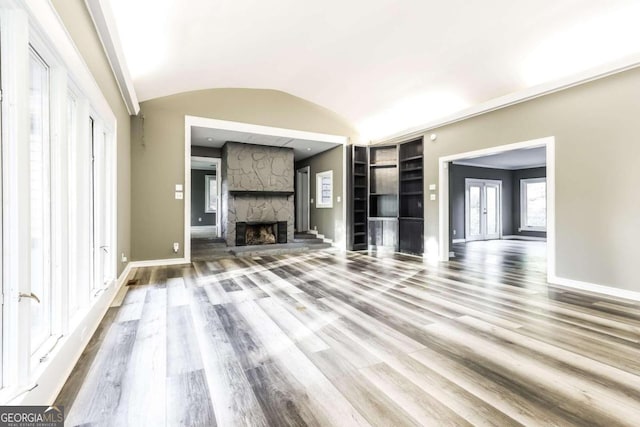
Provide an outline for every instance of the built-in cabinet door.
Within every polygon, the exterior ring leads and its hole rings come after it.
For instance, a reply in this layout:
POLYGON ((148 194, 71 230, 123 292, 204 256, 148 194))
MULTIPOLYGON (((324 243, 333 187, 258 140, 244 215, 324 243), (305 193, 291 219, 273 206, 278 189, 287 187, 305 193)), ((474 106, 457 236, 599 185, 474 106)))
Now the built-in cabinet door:
POLYGON ((489 180, 466 179, 465 202, 465 239, 468 241, 498 239, 501 237, 501 181, 489 180))

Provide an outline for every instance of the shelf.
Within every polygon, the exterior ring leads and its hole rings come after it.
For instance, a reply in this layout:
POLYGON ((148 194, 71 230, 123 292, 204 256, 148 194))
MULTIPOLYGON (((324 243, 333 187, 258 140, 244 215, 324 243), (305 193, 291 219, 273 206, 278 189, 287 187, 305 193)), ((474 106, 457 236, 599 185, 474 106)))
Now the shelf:
POLYGON ((420 217, 399 217, 400 220, 415 221, 424 221, 424 219, 420 217))
POLYGON ((397 221, 398 219, 399 218, 395 216, 391 217, 369 217, 370 222, 371 221, 376 221, 376 220, 380 221, 382 220, 391 221, 397 221))
POLYGON ((418 156, 414 156, 406 158, 399 160, 402 162, 406 162, 414 160, 422 159, 424 157, 421 155, 416 155, 418 156))
POLYGON ((366 224, 363 222, 354 222, 354 226, 361 226, 366 224))
POLYGON ((354 213, 365 213, 365 210, 354 210, 354 213))
POLYGON ((365 165, 366 163, 366 161, 360 161, 354 160, 354 162, 352 163, 356 164, 360 164, 365 165))
POLYGON ((368 195, 373 196, 397 196, 397 193, 371 193, 368 195))
POLYGON ((354 185, 354 188, 366 188, 366 185, 354 185))
POLYGON ((420 167, 415 167, 411 168, 401 169, 400 172, 406 172, 422 170, 424 168, 420 167))
POLYGON ((412 181, 421 180, 424 178, 420 176, 420 177, 403 178, 401 178, 401 181, 403 182, 412 181))
POLYGON ((370 164, 370 167, 373 168, 388 168, 397 167, 397 164, 395 163, 379 163, 375 164, 370 164))
POLYGON ((354 201, 366 201, 366 198, 353 198, 354 201))
POLYGON ((365 232, 356 232, 355 231, 354 236, 362 236, 366 234, 365 232))
POLYGON ((421 191, 417 191, 419 192, 403 192, 399 194, 402 196, 410 196, 423 195, 423 192, 421 191))

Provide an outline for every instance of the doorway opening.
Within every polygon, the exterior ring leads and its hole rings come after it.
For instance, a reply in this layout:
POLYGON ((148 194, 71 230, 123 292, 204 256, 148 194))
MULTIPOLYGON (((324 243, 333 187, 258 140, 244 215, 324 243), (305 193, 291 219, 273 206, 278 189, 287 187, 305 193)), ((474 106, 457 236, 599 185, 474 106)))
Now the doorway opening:
POLYGON ((221 186, 220 171, 221 159, 211 157, 191 156, 191 214, 190 219, 191 223, 191 237, 201 239, 213 239, 219 237, 220 223, 220 200, 221 186))
POLYGON ((296 231, 300 233, 309 231, 310 213, 310 194, 309 190, 310 184, 310 167, 307 166, 296 171, 296 231))
POLYGON ((472 253, 476 255, 493 251, 504 254, 506 250, 515 250, 521 253, 529 251, 546 259, 547 277, 552 277, 555 272, 555 146, 553 137, 544 138, 443 157, 439 159, 440 200, 439 237, 439 259, 442 261, 472 253))

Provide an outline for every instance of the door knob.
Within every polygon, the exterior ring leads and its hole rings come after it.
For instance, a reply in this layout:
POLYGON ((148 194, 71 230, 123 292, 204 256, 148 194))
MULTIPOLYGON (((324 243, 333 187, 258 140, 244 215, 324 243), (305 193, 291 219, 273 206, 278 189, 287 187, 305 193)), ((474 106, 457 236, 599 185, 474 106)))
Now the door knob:
POLYGON ((20 302, 22 298, 29 298, 34 299, 39 303, 41 302, 39 298, 36 294, 32 293, 26 294, 28 293, 19 293, 19 297, 18 301, 20 302))

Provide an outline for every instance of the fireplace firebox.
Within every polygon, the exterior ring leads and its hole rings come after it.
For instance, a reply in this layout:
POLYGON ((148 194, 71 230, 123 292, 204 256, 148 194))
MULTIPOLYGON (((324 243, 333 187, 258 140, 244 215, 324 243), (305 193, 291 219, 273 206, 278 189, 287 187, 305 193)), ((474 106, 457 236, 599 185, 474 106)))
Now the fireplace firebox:
POLYGON ((236 246, 259 245, 263 245, 281 243, 287 243, 287 221, 280 221, 278 222, 236 222, 236 246))

